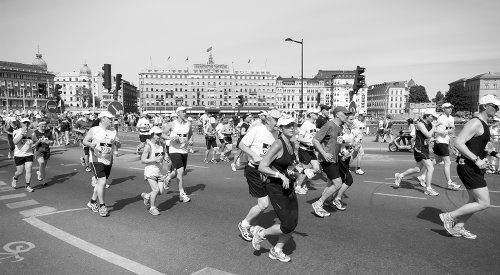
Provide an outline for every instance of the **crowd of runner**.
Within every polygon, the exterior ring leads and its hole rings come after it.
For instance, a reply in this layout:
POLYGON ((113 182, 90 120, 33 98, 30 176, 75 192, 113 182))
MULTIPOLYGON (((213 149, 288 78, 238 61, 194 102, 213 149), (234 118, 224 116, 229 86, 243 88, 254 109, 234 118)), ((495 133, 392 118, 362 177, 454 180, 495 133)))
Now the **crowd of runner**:
MULTIPOLYGON (((194 129, 204 136, 206 148, 204 163, 229 162, 234 172, 243 165, 250 196, 255 199, 255 204, 237 225, 243 239, 252 243, 254 249, 259 250, 262 242, 269 236, 278 235, 278 241, 269 253, 269 257, 284 262, 290 261, 290 257, 282 252, 283 247, 298 224, 298 208, 297 195, 307 194, 312 179, 323 173, 326 177, 326 187, 319 198, 311 206, 314 214, 321 219, 332 215, 323 208, 329 206, 345 212, 347 206, 342 200, 344 192, 354 183, 350 168, 354 164, 354 173, 364 175, 361 164, 364 153, 363 146, 366 130, 366 122, 363 114, 356 115, 345 108, 322 105, 317 109, 308 109, 300 125, 294 118, 277 110, 261 111, 255 119, 248 113, 239 118, 209 116, 208 112, 194 120, 187 116, 185 107, 180 107, 169 117, 142 115, 127 119, 138 133, 139 144, 136 151, 144 165, 144 179, 150 187, 141 196, 151 215, 160 215, 156 199, 168 189, 172 180, 177 179, 180 201, 186 203, 191 200, 184 188, 184 177, 189 153, 193 153, 194 129), (256 218, 267 209, 271 204, 280 222, 266 228, 254 223, 256 218), (234 150, 233 161, 229 160, 234 150), (237 139, 235 149, 233 137, 237 139)), ((499 169, 491 165, 497 156, 490 144, 492 136, 498 138, 498 111, 500 101, 491 95, 480 98, 479 112, 464 127, 455 139, 455 126, 452 114, 453 105, 445 102, 441 116, 429 110, 415 123, 411 141, 416 165, 403 172, 394 174, 394 184, 399 188, 404 178, 415 176, 428 196, 439 196, 438 192, 431 185, 436 164, 442 163, 447 189, 457 191, 462 187, 451 179, 451 156, 456 155, 457 173, 469 195, 468 203, 457 209, 439 215, 446 229, 452 236, 473 239, 478 237, 463 227, 473 213, 487 208, 490 203, 489 194, 484 177, 486 169, 499 169)), ((38 162, 37 180, 44 186, 47 175, 45 168, 50 158, 50 147, 70 144, 70 137, 83 148, 80 161, 90 175, 93 190, 86 207, 104 217, 109 215, 104 199, 115 153, 121 146, 116 127, 116 117, 108 111, 102 111, 96 116, 86 111, 73 118, 66 113, 61 115, 57 122, 39 114, 8 113, 1 116, 2 131, 6 132, 9 144, 9 158, 13 158, 16 167, 12 179, 12 187, 17 188, 19 178, 24 174, 26 192, 34 192, 31 183, 31 170, 34 160, 38 162)))

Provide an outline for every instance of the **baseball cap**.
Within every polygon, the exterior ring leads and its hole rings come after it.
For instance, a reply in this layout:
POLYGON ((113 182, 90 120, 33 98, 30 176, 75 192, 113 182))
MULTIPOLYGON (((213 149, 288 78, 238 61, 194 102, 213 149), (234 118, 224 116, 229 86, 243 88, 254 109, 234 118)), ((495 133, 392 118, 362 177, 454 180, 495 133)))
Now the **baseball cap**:
POLYGON ((489 104, 493 104, 500 107, 500 101, 496 96, 492 95, 486 95, 479 99, 479 104, 482 105, 489 104))
POLYGON ((320 107, 320 111, 325 110, 329 110, 332 108, 330 106, 326 105, 321 105, 320 107))
POLYGON ((162 131, 159 127, 155 126, 150 129, 149 134, 153 134, 162 133, 162 131))
POLYGON ((333 111, 333 115, 334 115, 339 112, 343 112, 345 114, 349 114, 351 113, 347 110, 348 109, 342 106, 338 106, 334 108, 333 111))
POLYGON ((31 121, 27 118, 23 118, 19 121, 22 123, 26 122, 31 123, 31 121))
POLYGON ((183 106, 181 106, 176 109, 176 113, 178 113, 180 111, 185 111, 187 108, 183 106))
POLYGON ((274 109, 270 111, 268 115, 271 117, 278 119, 281 117, 281 112, 275 109, 274 109))
POLYGON ((109 111, 103 111, 99 113, 98 118, 102 118, 104 117, 111 118, 115 118, 114 114, 113 116, 109 111))
POLYGON ((313 108, 311 108, 307 110, 307 114, 315 113, 319 113, 320 111, 320 110, 313 108))
POLYGON ((193 119, 190 117, 187 118, 188 121, 192 121, 193 119))
POLYGON ((277 126, 284 126, 288 125, 292 123, 295 123, 295 119, 292 117, 288 115, 283 115, 285 116, 280 117, 277 122, 277 126))
POLYGON ((47 124, 48 123, 44 120, 40 121, 38 124, 39 126, 47 124))
POLYGON ((437 113, 433 110, 426 110, 424 113, 424 115, 431 115, 436 118, 438 117, 437 113))
POLYGON ((443 106, 440 107, 445 108, 455 107, 450 103, 447 102, 441 105, 443 106))
POLYGON ((40 119, 41 119, 41 116, 40 115, 36 115, 35 118, 40 119))
POLYGON ((210 118, 210 123, 212 124, 216 123, 216 119, 213 117, 210 118))

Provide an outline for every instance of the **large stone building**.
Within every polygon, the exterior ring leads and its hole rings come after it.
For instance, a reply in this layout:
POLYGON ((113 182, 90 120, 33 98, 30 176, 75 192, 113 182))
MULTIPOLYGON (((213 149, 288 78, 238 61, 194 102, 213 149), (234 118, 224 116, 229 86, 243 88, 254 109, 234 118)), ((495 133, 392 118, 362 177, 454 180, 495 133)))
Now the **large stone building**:
POLYGON ((411 80, 409 81, 403 81, 385 82, 380 84, 370 85, 367 92, 367 115, 373 117, 383 117, 387 115, 394 115, 406 113, 408 99, 409 97, 409 88, 415 85, 415 81, 411 80))
POLYGON ((496 96, 500 98, 500 72, 488 72, 475 76, 471 78, 464 78, 460 79, 448 84, 450 90, 457 89, 462 92, 466 94, 470 109, 469 111, 473 112, 478 110, 478 106, 479 98, 485 95, 491 94, 496 96))
POLYGON ((0 61, 0 97, 1 101, 0 108, 2 111, 15 110, 40 110, 45 107, 46 100, 52 93, 42 94, 38 93, 39 84, 44 85, 47 91, 52 91, 54 84, 54 73, 47 71, 47 64, 42 58, 42 54, 37 53, 32 65, 14 62, 0 61))
POLYGON ((189 113, 200 113, 207 111, 214 113, 234 113, 240 110, 244 112, 256 112, 274 107, 276 103, 276 76, 265 70, 234 70, 227 65, 214 63, 211 52, 207 64, 194 64, 192 68, 176 69, 147 69, 139 73, 140 106, 143 111, 159 113, 172 113, 178 105, 191 107, 189 113), (240 108, 238 101, 238 96, 243 96, 245 100, 244 105, 240 108))

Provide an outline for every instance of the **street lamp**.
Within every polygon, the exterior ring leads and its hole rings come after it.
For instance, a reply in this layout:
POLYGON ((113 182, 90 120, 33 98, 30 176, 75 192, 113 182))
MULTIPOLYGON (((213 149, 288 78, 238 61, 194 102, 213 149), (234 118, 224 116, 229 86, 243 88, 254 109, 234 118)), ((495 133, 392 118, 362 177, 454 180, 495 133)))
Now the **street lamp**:
POLYGON ((301 93, 300 110, 301 114, 303 111, 303 99, 304 95, 303 86, 303 39, 301 39, 301 41, 294 40, 290 38, 286 38, 285 41, 299 43, 297 44, 301 44, 301 93))

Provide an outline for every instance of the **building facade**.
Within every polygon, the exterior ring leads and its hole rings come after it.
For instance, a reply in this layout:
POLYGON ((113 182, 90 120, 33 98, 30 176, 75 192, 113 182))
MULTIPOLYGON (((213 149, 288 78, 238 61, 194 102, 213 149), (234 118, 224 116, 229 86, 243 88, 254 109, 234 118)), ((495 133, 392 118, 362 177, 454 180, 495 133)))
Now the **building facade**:
POLYGON ((478 104, 479 100, 482 96, 491 94, 496 96, 500 98, 500 72, 488 72, 475 76, 471 78, 464 78, 460 79, 448 84, 450 89, 457 89, 462 92, 466 94, 467 100, 470 104, 470 112, 474 112, 478 110, 478 104))
POLYGON ((54 74, 47 70, 47 64, 42 58, 42 54, 37 53, 32 65, 14 62, 0 61, 0 97, 1 101, 0 108, 2 111, 19 110, 25 110, 29 111, 40 110, 44 108, 47 101, 50 96, 54 86, 54 74), (39 84, 43 84, 48 92, 45 94, 38 93, 39 84))
POLYGON ((276 103, 276 76, 265 70, 235 70, 224 64, 216 64, 213 60, 212 54, 210 53, 207 64, 194 64, 192 68, 178 69, 147 69, 139 73, 140 108, 145 112, 164 113, 172 113, 177 106, 184 106, 191 107, 188 112, 195 113, 201 113, 206 110, 212 113, 233 113, 238 111, 247 112, 256 112, 274 107, 276 103), (243 106, 238 105, 238 96, 243 96, 245 100, 243 106))
MULTIPOLYGON (((393 82, 386 82, 369 86, 367 92, 367 115, 373 117, 384 117, 387 115, 393 115, 406 113, 408 99, 409 97, 409 88, 408 81, 397 81, 393 82)), ((415 84, 410 83, 411 86, 415 84)), ((411 79, 410 82, 413 82, 411 79)))
POLYGON ((422 103, 409 103, 409 113, 410 117, 416 118, 420 117, 427 111, 436 111, 436 107, 437 107, 435 102, 424 102, 422 103))

